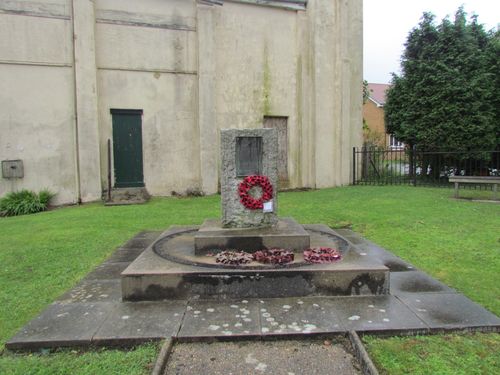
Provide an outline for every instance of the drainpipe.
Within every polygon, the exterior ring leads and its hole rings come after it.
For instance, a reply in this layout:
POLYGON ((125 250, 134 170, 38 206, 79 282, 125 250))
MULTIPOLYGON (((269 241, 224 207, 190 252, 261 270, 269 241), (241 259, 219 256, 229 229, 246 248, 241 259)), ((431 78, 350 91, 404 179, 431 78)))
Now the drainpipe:
POLYGON ((79 148, 78 113, 77 92, 76 69, 76 63, 75 40, 76 39, 74 22, 75 18, 73 0, 70 1, 71 13, 71 28, 72 36, 73 58, 73 73, 74 95, 74 120, 75 130, 74 138, 75 160, 75 166, 76 174, 75 178, 76 198, 78 204, 82 204, 81 193, 80 168, 79 148))

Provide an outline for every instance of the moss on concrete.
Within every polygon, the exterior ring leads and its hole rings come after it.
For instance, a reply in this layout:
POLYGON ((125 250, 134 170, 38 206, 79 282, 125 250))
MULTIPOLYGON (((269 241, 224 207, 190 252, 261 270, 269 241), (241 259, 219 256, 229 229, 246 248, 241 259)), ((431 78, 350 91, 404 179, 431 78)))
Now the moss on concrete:
POLYGON ((263 107, 262 111, 264 116, 271 114, 271 101, 270 97, 271 93, 271 73, 269 63, 269 56, 267 42, 264 47, 264 54, 263 77, 263 107))

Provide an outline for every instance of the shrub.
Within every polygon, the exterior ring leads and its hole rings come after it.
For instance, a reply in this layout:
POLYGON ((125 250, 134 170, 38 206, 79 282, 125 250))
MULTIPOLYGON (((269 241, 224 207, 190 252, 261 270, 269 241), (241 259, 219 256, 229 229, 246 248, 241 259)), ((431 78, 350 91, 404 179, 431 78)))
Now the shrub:
POLYGON ((29 190, 24 189, 20 191, 8 193, 7 195, 0 199, 0 215, 5 216, 14 216, 35 213, 46 210, 50 200, 55 195, 47 190, 43 190, 38 194, 29 190))
POLYGON ((47 207, 50 201, 54 196, 55 194, 51 192, 47 189, 43 189, 45 190, 40 191, 38 195, 41 204, 42 203, 45 207, 45 208, 47 207))

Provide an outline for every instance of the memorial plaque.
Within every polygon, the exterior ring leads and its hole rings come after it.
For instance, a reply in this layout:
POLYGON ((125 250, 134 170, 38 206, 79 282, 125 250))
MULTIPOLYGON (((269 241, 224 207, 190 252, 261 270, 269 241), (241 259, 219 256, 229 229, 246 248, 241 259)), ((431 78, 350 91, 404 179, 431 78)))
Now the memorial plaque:
POLYGON ((252 175, 260 175, 262 170, 262 137, 236 137, 236 160, 237 176, 242 177, 252 175))

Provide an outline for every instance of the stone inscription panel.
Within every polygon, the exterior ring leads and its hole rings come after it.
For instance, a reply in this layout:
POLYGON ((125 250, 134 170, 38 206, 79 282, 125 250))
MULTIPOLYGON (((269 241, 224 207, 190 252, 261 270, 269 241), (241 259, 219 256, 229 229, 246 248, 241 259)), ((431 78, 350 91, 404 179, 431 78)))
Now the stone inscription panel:
POLYGON ((258 175, 262 174, 262 137, 236 137, 236 170, 237 176, 242 177, 253 175, 258 175))

